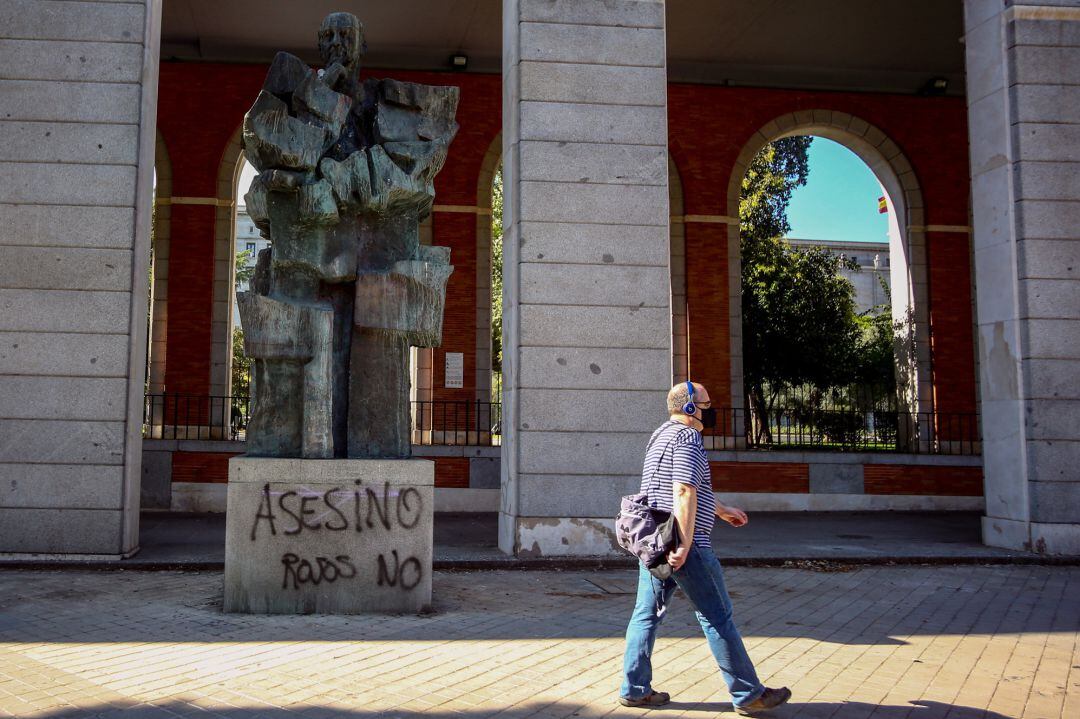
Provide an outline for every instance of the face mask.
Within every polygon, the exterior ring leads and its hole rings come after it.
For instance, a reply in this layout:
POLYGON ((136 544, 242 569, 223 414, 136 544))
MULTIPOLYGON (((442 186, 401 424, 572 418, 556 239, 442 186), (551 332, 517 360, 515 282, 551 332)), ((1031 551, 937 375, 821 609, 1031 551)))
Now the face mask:
POLYGON ((704 428, 715 428, 717 421, 717 410, 714 408, 701 408, 701 418, 700 420, 704 428))

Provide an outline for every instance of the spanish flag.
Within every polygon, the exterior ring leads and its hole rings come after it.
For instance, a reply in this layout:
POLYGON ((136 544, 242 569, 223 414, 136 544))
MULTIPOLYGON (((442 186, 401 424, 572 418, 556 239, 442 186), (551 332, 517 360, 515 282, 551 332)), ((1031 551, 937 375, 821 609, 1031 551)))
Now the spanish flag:
POLYGON ((879 214, 888 214, 888 209, 886 197, 883 196, 878 198, 878 204, 879 214))

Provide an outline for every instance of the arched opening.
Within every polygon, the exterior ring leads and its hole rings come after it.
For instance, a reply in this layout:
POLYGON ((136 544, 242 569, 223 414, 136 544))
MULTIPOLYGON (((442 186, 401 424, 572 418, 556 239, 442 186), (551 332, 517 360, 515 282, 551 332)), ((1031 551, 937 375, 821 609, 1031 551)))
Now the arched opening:
MULTIPOLYGON (((773 429, 783 436, 779 444, 839 445, 847 449, 908 448, 914 441, 929 442, 933 432, 925 244, 921 193, 912 168, 894 143, 867 123, 844 113, 817 111, 787 115, 765 125, 742 150, 729 184, 728 215, 737 219, 749 200, 741 196, 742 183, 759 152, 784 138, 813 137, 837 143, 856 155, 879 183, 887 218, 888 273, 891 296, 887 316, 870 308, 861 308, 866 320, 879 315, 878 329, 886 344, 892 334, 893 383, 878 382, 878 398, 852 369, 849 384, 841 389, 847 375, 841 367, 834 375, 836 386, 812 391, 793 386, 766 397, 762 389, 762 351, 761 332, 751 335, 754 327, 740 323, 741 332, 731 332, 731 404, 734 416, 732 434, 744 434, 749 443, 774 442, 773 429)), ((873 266, 872 245, 861 246, 862 258, 834 242, 787 242, 783 243, 783 257, 803 257, 799 271, 803 277, 815 277, 814 268, 825 278, 832 276, 826 267, 832 262, 836 274, 852 276, 856 264, 884 274, 884 268, 873 266), (813 253, 829 253, 811 262, 813 253)), ((757 294, 763 285, 743 285, 749 275, 743 271, 741 224, 728 225, 729 257, 729 287, 742 290, 729 293, 733 319, 756 322, 758 331, 769 316, 757 294), (746 319, 743 302, 752 318, 746 319)), ((773 285, 768 290, 773 312, 783 296, 773 285)), ((770 365, 769 372, 783 376, 783 370, 770 365)), ((773 282, 775 277, 768 274, 763 282, 773 282)), ((819 362, 829 354, 821 351, 819 362)))
POLYGON ((270 240, 263 236, 248 212, 244 196, 257 173, 254 167, 241 157, 237 174, 236 203, 232 253, 233 263, 230 299, 229 323, 229 391, 233 430, 238 437, 246 425, 246 420, 250 415, 250 399, 253 394, 251 364, 243 349, 243 328, 236 300, 236 293, 248 290, 259 252, 271 246, 270 240))
MULTIPOLYGON (((224 150, 218 173, 215 213, 214 269, 210 379, 210 393, 212 397, 232 397, 241 388, 233 387, 232 369, 234 350, 233 330, 240 325, 235 308, 236 279, 238 247, 243 252, 251 235, 258 235, 247 215, 242 227, 237 213, 255 171, 244 160, 241 139, 241 130, 237 127, 224 150)), ((252 265, 257 251, 251 254, 252 265)))
POLYGON ((162 395, 165 391, 165 376, 167 352, 166 342, 168 315, 168 279, 171 218, 172 172, 168 152, 162 137, 158 132, 155 150, 155 163, 154 206, 152 212, 150 283, 150 310, 148 340, 147 395, 162 395))
POLYGON ((476 288, 477 323, 476 328, 476 399, 481 402, 501 402, 502 282, 502 163, 501 159, 502 137, 500 132, 489 146, 482 161, 477 183, 476 224, 476 288))

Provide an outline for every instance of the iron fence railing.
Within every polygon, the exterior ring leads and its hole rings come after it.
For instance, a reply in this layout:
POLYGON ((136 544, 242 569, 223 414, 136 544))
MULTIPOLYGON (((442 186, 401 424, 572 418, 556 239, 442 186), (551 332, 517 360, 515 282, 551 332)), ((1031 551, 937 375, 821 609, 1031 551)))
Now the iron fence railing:
POLYGON ((476 400, 423 400, 412 402, 413 432, 412 443, 418 445, 448 445, 501 446, 501 403, 476 400))
MULTIPOLYGON (((974 413, 900 412, 889 410, 855 410, 809 409, 797 407, 754 413, 742 408, 719 409, 717 426, 703 432, 707 450, 800 450, 886 452, 952 455, 980 455, 978 416, 974 413)), ((250 398, 239 396, 203 396, 172 394, 146 394, 143 421, 144 438, 194 440, 244 440, 251 409, 250 398)), ((411 402, 412 444, 427 446, 501 446, 502 403, 476 400, 423 400, 411 402)))
POLYGON ((977 455, 981 453, 978 418, 976 413, 902 412, 887 410, 849 410, 781 408, 755 414, 743 408, 718 409, 717 427, 704 431, 705 448, 716 450, 802 450, 886 452, 951 455, 977 455))
POLYGON ((143 433, 144 438, 192 440, 243 440, 250 415, 250 398, 242 396, 214 396, 179 394, 148 394, 144 396, 143 433))
POLYGON ((763 388, 762 399, 769 408, 785 408, 788 412, 801 408, 810 408, 826 411, 879 411, 896 412, 901 411, 895 387, 891 387, 857 384, 820 388, 809 385, 774 387, 766 383, 763 388))
MULTIPOLYGON (((242 396, 206 396, 175 394, 148 394, 144 396, 143 437, 156 439, 244 441, 251 413, 251 398, 242 396)), ((413 445, 449 445, 498 446, 501 442, 501 403, 478 401, 429 400, 411 402, 413 445)))

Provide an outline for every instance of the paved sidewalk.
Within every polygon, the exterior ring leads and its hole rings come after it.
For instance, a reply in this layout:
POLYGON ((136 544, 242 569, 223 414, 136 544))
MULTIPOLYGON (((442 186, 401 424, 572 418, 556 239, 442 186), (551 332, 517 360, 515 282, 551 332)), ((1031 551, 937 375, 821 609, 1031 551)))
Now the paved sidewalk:
MULTIPOLYGON (((732 716, 723 686, 687 602, 676 599, 654 653, 657 686, 674 694, 670 707, 648 713, 615 705, 625 623, 632 605, 633 571, 508 571, 435 573, 436 612, 430 615, 347 617, 222 615, 220 572, 7 571, 0 572, 0 717, 225 717, 229 719, 363 717, 647 717, 656 718, 732 716)), ((763 680, 793 688, 794 703, 773 714, 778 717, 1080 718, 1080 568, 1036 566, 866 566, 831 572, 764 568, 732 568, 727 573, 738 619, 763 680)))

